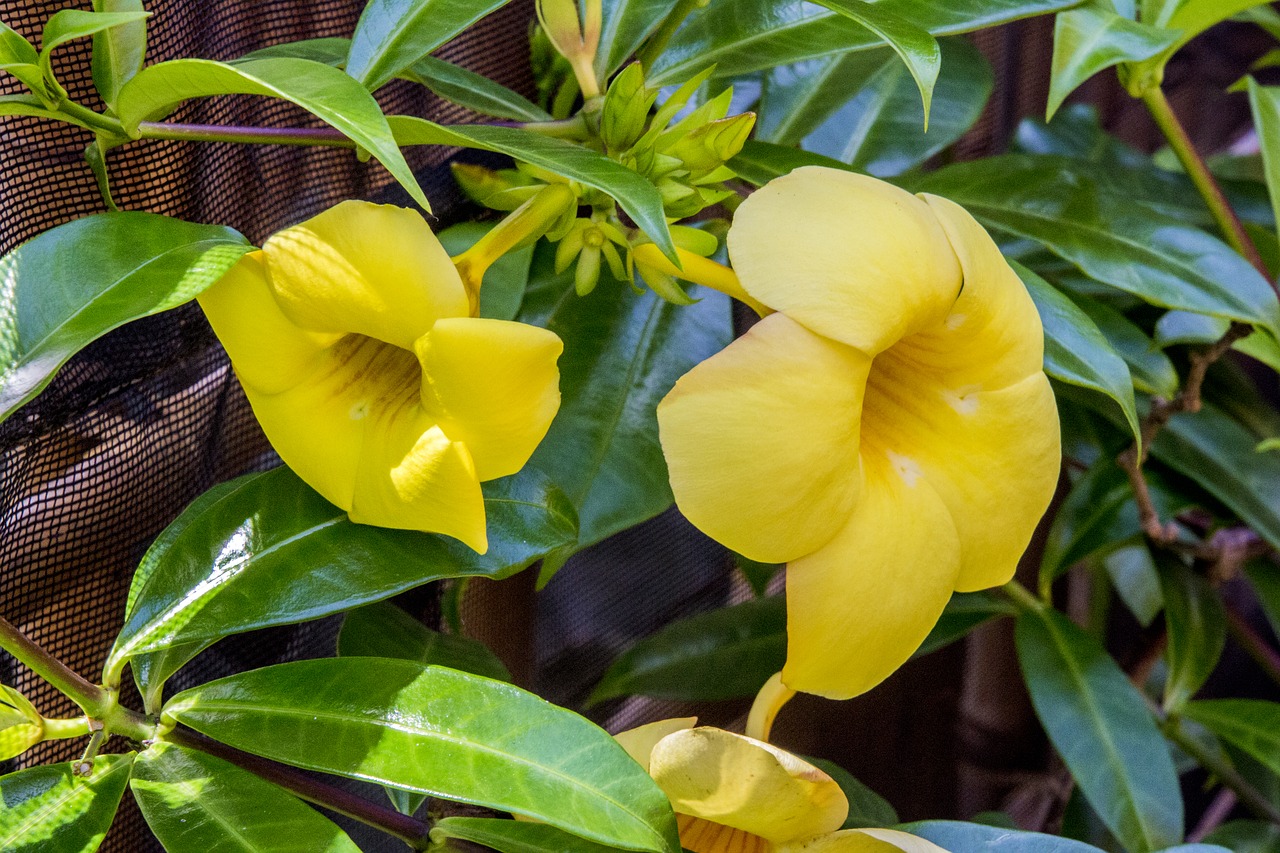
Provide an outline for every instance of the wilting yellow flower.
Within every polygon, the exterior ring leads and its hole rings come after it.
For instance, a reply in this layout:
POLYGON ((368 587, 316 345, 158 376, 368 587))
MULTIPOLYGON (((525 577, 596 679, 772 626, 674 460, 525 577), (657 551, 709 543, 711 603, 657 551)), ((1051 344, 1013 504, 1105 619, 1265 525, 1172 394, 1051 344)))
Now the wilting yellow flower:
POLYGON ((695 718, 663 720, 618 734, 616 738, 634 759, 644 766, 670 800, 677 817, 682 847, 695 853, 947 853, 942 848, 908 833, 884 829, 839 830, 848 815, 848 801, 836 782, 823 771, 792 754, 764 742, 711 727, 694 728, 695 718))
POLYGON ((314 489, 363 524, 445 533, 484 553, 487 541, 481 482, 518 472, 543 438, 559 406, 557 359, 563 344, 554 333, 525 324, 470 317, 468 295, 451 259, 419 214, 407 209, 350 200, 269 238, 262 250, 248 255, 198 299, 228 354, 267 437, 285 462, 314 489))
POLYGON ((935 196, 913 196, 878 179, 810 166, 773 181, 742 203, 729 234, 729 254, 745 292, 774 310, 740 339, 684 376, 658 408, 661 439, 677 504, 694 525, 730 548, 758 561, 787 563, 789 649, 782 679, 791 689, 844 699, 870 689, 908 659, 934 625, 953 591, 987 588, 1008 581, 1054 491, 1061 461, 1056 404, 1043 369, 1043 326, 1025 289, 982 227, 958 205, 935 196))

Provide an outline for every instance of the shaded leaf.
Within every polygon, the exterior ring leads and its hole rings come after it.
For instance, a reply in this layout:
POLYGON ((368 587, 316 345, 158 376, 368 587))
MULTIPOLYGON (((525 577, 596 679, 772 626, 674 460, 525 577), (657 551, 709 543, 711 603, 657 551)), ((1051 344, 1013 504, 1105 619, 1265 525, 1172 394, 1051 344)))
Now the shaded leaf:
POLYGON ((955 592, 952 596, 938 621, 914 654, 913 659, 941 649, 962 638, 975 628, 1000 616, 1013 615, 1017 612, 1007 600, 990 592, 981 591, 968 593, 955 592))
POLYGON ((1167 655, 1169 671, 1165 689, 1164 707, 1167 712, 1176 712, 1201 688, 1215 668, 1225 647, 1227 630, 1226 616, 1218 593, 1206 579, 1192 571, 1179 560, 1162 554, 1157 561, 1165 605, 1165 613, 1169 637, 1167 655))
POLYGON ((813 764, 828 774, 839 786, 849 803, 849 810, 841 829, 873 828, 890 827, 898 822, 898 815, 890 803, 837 764, 823 759, 806 758, 813 764))
POLYGON ((1103 853, 1098 848, 1070 839, 979 824, 956 821, 924 821, 903 825, 901 829, 931 841, 951 851, 982 851, 986 853, 1103 853))
POLYGON ((757 187, 763 186, 767 182, 804 166, 817 165, 849 171, 858 171, 849 165, 822 155, 785 146, 751 140, 747 140, 739 154, 732 158, 727 165, 743 180, 757 187))
POLYGON ((1140 625, 1148 628, 1166 605, 1158 571, 1151 551, 1143 540, 1134 544, 1123 546, 1105 555, 1102 559, 1102 563, 1118 595, 1140 625))
POLYGON ((423 665, 439 665, 503 681, 511 681, 510 673, 494 653, 477 640, 434 631, 395 605, 383 602, 362 607, 347 613, 338 640, 337 654, 342 657, 374 657, 410 660, 423 665))
POLYGON ((643 42, 663 21, 677 5, 678 0, 605 0, 602 4, 602 25, 600 47, 595 58, 594 67, 599 81, 603 84, 635 53, 643 42))
POLYGON ((1187 702, 1182 709, 1182 715, 1206 727, 1215 735, 1245 753, 1275 774, 1280 775, 1280 704, 1261 700, 1247 699, 1214 699, 1187 702))
POLYGON ((90 853, 98 849, 112 822, 129 778, 134 755, 129 754, 99 756, 94 760, 92 774, 86 778, 75 776, 72 763, 33 767, 0 777, 0 848, 8 853, 90 853))
POLYGON ((1206 836, 1205 841, 1220 844, 1237 853, 1280 853, 1280 827, 1263 821, 1235 820, 1222 825, 1206 836))
POLYGON ((422 84, 440 97, 484 115, 526 122, 548 121, 553 118, 550 114, 518 93, 488 78, 457 65, 431 57, 424 57, 401 71, 396 76, 422 84))
POLYGON ((606 853, 615 849, 570 834, 553 826, 525 821, 485 818, 447 817, 435 822, 431 832, 432 842, 439 843, 451 838, 471 842, 502 853, 606 853))

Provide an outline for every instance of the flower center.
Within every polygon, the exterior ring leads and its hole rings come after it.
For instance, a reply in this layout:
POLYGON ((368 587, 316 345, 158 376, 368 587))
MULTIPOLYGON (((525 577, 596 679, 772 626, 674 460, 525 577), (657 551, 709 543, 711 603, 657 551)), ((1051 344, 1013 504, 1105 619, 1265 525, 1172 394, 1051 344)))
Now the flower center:
POLYGON ((323 381, 331 396, 346 405, 350 418, 360 420, 372 414, 392 416, 406 407, 420 401, 422 370, 414 353, 377 339, 353 332, 339 339, 329 350, 323 381))
POLYGON ((677 813, 679 835, 682 847, 693 853, 769 853, 772 847, 766 839, 739 829, 686 814, 677 813))

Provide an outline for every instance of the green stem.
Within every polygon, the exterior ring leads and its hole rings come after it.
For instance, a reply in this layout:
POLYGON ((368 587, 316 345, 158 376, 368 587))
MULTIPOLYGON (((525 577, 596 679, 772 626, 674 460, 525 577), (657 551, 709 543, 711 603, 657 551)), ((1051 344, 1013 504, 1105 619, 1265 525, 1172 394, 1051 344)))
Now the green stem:
POLYGON ((138 130, 141 138, 151 139, 258 144, 273 144, 297 146, 355 148, 356 144, 336 130, 325 128, 314 129, 300 128, 272 128, 174 123, 140 122, 138 130))
POLYGON ((70 669, 6 620, 0 617, 0 647, 6 651, 74 702, 91 718, 99 718, 114 705, 114 699, 102 688, 91 683, 70 669))
POLYGON ((1021 610, 1025 612, 1038 612, 1044 609, 1046 605, 1029 590, 1015 579, 1008 582, 999 589, 1021 610))
POLYGON ((1192 141, 1177 117, 1160 87, 1154 86, 1143 92, 1142 99, 1174 153, 1206 204, 1212 216, 1230 245, 1255 267, 1268 283, 1273 281, 1262 260, 1258 251, 1204 160, 1196 150, 1192 141))
POLYGON ((44 740, 61 740, 82 737, 91 734, 90 722, 86 716, 66 719, 43 719, 44 740))
POLYGON ((106 116, 89 109, 73 101, 68 100, 59 105, 57 112, 61 113, 76 120, 82 126, 93 130, 121 136, 125 135, 123 125, 117 119, 106 116))
POLYGON ((704 0, 681 0, 664 20, 657 30, 650 37, 636 57, 647 72, 653 65, 665 49, 670 40, 678 30, 690 13, 695 9, 705 5, 704 0))
POLYGON ((1183 731, 1177 718, 1170 718, 1161 726, 1165 736, 1198 762, 1204 768, 1214 775, 1222 784, 1236 793, 1242 803, 1259 817, 1280 826, 1280 810, 1258 791, 1228 763, 1207 750, 1183 731))

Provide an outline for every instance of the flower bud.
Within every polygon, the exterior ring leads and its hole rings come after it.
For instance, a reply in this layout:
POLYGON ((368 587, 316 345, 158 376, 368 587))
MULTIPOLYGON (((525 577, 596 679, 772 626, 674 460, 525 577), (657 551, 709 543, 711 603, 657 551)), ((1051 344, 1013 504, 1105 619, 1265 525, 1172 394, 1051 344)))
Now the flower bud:
POLYGON ((638 62, 631 64, 616 76, 609 88, 605 98, 600 130, 601 137, 610 152, 620 152, 631 148, 644 133, 649 111, 657 97, 657 92, 646 89, 642 67, 638 62))
POLYGON ((474 164, 453 163, 451 169, 455 180, 468 198, 490 209, 506 211, 514 210, 539 191, 541 185, 514 169, 494 170, 474 164))
POLYGON ((601 265, 601 250, 599 245, 585 245, 578 258, 578 262, 575 272, 575 290, 579 296, 586 296, 595 288, 599 280, 601 265))

